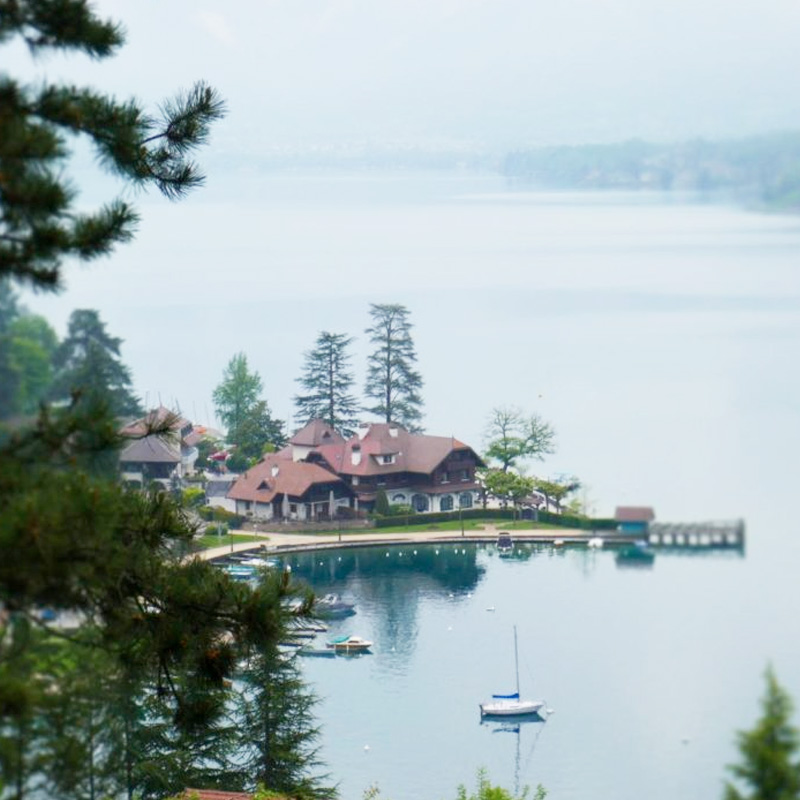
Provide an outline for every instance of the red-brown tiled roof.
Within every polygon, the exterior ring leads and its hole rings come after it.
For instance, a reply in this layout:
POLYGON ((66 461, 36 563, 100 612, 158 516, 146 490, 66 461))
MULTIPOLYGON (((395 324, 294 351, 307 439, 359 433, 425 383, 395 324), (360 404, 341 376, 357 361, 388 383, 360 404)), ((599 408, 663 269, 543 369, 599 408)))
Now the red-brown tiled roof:
POLYGON ((615 520, 618 522, 649 522, 655 520, 655 515, 654 510, 650 507, 617 507, 615 513, 615 520))
POLYGON ((410 433, 398 425, 383 423, 372 423, 364 436, 355 435, 345 442, 320 447, 319 452, 331 466, 333 470, 341 474, 365 476, 404 472, 430 474, 451 453, 458 450, 471 452, 478 464, 483 463, 478 455, 468 446, 452 437, 444 437, 410 433), (394 463, 381 464, 381 456, 394 456, 394 463), (360 463, 353 464, 353 451, 361 453, 360 463), (397 431, 394 436, 391 431, 397 431))
POLYGON ((255 796, 251 793, 216 790, 205 790, 188 788, 184 790, 182 797, 188 800, 251 800, 255 796))
POLYGON ((314 419, 294 434, 290 440, 290 444, 301 446, 319 447, 323 445, 332 444, 340 444, 344 442, 343 437, 321 419, 314 419))
POLYGON ((353 493, 336 474, 318 465, 304 462, 296 462, 276 454, 271 454, 264 457, 259 463, 237 478, 227 495, 229 499, 254 501, 261 503, 269 503, 278 496, 283 495, 296 498, 300 498, 315 485, 324 484, 332 484, 345 488, 349 494, 353 493), (277 473, 273 474, 273 467, 277 468, 277 473))

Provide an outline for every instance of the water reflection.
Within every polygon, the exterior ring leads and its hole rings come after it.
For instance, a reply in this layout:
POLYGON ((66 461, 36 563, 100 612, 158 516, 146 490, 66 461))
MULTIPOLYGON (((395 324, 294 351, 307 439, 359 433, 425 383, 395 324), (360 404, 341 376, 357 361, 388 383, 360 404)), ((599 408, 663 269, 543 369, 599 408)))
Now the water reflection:
MULTIPOLYGON (((318 595, 334 591, 340 594, 354 593, 358 596, 357 612, 368 612, 373 619, 373 634, 381 649, 394 655, 392 670, 401 669, 414 652, 418 631, 417 622, 419 605, 423 597, 439 597, 457 602, 470 597, 487 569, 478 563, 476 546, 444 545, 438 546, 362 547, 293 555, 290 562, 294 576, 308 582, 318 595)), ((348 630, 357 628, 360 621, 357 616, 347 622, 348 630)))
POLYGON ((514 739, 514 760, 513 764, 514 784, 514 795, 519 796, 521 791, 520 780, 521 774, 528 774, 537 744, 544 729, 548 717, 535 714, 516 717, 512 720, 496 720, 482 719, 480 723, 482 727, 488 728, 492 734, 507 734, 514 739), (525 749, 522 745, 523 731, 527 727, 525 749))
POLYGON ((717 752, 701 755, 724 763, 724 735, 734 728, 709 698, 719 697, 718 672, 710 668, 720 650, 738 653, 741 629, 730 614, 743 574, 742 550, 657 547, 658 570, 623 570, 615 562, 620 548, 516 543, 511 557, 501 557, 494 544, 397 545, 286 555, 295 575, 309 582, 318 594, 333 592, 356 602, 357 615, 331 623, 327 638, 351 632, 373 640, 373 657, 353 659, 303 659, 303 671, 321 697, 322 755, 342 781, 342 797, 357 797, 375 781, 385 795, 403 800, 423 796, 447 797, 458 784, 474 782, 475 770, 485 765, 493 782, 514 788, 541 784, 566 796, 579 784, 590 798, 596 775, 616 786, 615 762, 622 741, 634 747, 629 797, 643 785, 656 785, 671 760, 651 758, 655 741, 679 742, 686 729, 713 723, 717 752), (512 675, 511 626, 518 626, 521 646, 519 664, 521 681, 552 702, 558 713, 545 724, 543 719, 479 722, 478 707, 489 689, 505 688, 512 675), (662 716, 664 699, 657 685, 682 709, 675 719, 662 716), (708 586, 730 603, 708 602, 708 586))

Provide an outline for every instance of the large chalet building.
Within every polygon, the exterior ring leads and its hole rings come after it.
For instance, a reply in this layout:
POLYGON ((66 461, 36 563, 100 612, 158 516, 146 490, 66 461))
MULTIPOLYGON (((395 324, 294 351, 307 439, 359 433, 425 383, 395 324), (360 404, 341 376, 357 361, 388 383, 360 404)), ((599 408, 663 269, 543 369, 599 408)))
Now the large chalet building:
POLYGON ((269 455, 237 479, 227 496, 236 502, 236 512, 264 519, 285 518, 303 520, 326 518, 336 514, 340 508, 369 511, 373 509, 379 490, 384 491, 390 504, 410 506, 417 513, 471 508, 479 503, 481 490, 474 471, 484 463, 473 449, 454 438, 414 434, 394 423, 372 423, 363 426, 347 441, 322 420, 314 420, 296 433, 279 453, 269 455))

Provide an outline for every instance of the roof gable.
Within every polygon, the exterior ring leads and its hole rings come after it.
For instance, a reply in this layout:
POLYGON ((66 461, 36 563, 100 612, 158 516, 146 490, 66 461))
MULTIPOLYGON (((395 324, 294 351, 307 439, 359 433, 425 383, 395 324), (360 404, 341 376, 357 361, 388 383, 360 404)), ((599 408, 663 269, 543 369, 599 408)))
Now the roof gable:
POLYGON ((471 448, 453 437, 444 437, 410 433, 399 425, 387 423, 373 423, 366 429, 339 445, 324 446, 319 448, 320 453, 334 471, 350 475, 377 475, 395 472, 409 472, 430 474, 449 456, 458 450, 471 454, 477 464, 482 465, 482 460, 471 448), (392 457, 385 464, 384 457, 392 457))
POLYGON ((271 454, 237 478, 227 495, 231 499, 253 501, 267 503, 279 496, 285 495, 296 498, 302 498, 313 487, 323 484, 337 484, 351 492, 341 478, 322 466, 301 461, 297 462, 282 457, 277 454, 271 454))
POLYGON ((618 506, 615 511, 615 520, 618 522, 649 522, 655 520, 655 515, 654 510, 650 507, 636 507, 618 506))

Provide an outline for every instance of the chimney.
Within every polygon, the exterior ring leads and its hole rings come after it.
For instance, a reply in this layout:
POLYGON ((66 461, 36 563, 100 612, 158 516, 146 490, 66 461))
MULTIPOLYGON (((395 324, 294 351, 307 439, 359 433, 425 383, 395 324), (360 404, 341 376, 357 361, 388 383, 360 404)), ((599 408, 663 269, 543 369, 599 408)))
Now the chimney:
POLYGON ((355 466, 360 464, 362 456, 361 451, 360 445, 358 443, 354 443, 351 450, 351 463, 355 466))
POLYGON ((271 468, 271 474, 273 478, 277 477, 279 473, 279 467, 277 464, 273 464, 271 468))
POLYGON ((396 425, 392 425, 389 429, 389 433, 390 437, 397 438, 399 433, 398 428, 396 425))

